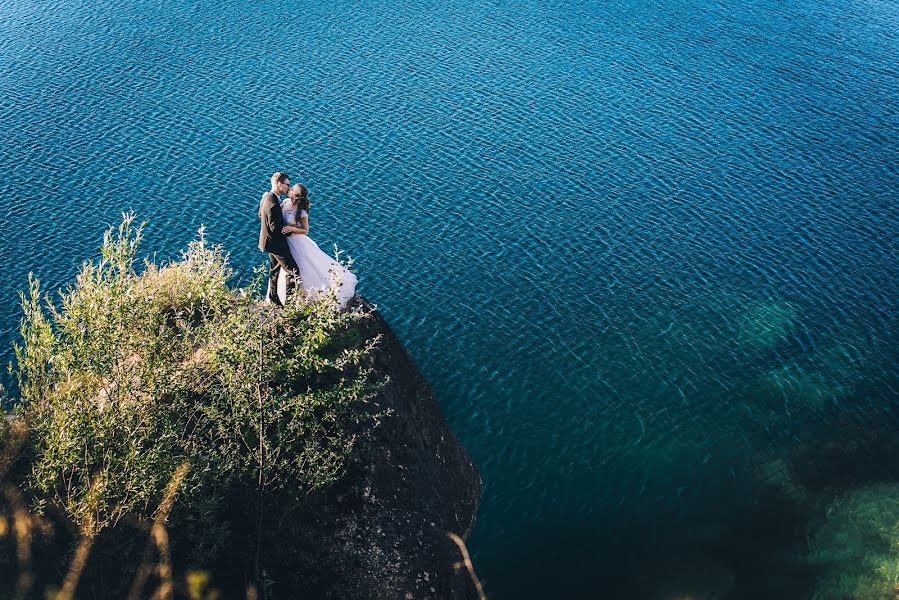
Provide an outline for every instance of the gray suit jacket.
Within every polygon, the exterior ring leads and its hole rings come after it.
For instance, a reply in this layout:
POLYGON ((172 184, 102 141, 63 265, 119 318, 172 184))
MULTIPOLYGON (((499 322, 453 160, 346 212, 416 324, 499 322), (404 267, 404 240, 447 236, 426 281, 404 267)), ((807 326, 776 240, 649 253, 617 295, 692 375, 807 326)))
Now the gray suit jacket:
POLYGON ((269 190, 261 197, 259 213, 261 223, 258 248, 262 251, 281 256, 289 256, 289 251, 285 235, 281 232, 285 224, 277 195, 269 190))

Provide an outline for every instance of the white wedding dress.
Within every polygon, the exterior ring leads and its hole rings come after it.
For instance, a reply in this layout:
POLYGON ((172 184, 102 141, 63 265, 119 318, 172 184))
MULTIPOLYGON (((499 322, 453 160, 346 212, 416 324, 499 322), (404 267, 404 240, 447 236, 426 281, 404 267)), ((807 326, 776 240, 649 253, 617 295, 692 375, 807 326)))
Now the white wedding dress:
MULTIPOLYGON (((357 277, 339 262, 321 250, 315 242, 306 235, 294 233, 286 237, 289 249, 299 268, 302 288, 307 298, 312 298, 336 288, 338 307, 342 309, 355 294, 357 277)), ((286 224, 297 225, 297 210, 291 207, 288 200, 282 204, 282 213, 286 224)), ((282 271, 278 280, 278 294, 283 303, 286 299, 286 277, 282 271)), ((303 216, 309 217, 305 210, 300 213, 300 221, 303 216)))

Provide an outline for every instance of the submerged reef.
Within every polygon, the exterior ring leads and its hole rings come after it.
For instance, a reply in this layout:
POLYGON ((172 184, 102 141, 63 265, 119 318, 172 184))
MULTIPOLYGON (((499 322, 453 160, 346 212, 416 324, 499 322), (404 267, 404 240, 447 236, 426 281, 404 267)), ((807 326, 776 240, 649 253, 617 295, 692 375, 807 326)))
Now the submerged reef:
POLYGON ((855 489, 832 501, 826 506, 824 521, 815 529, 810 541, 809 552, 805 559, 808 563, 823 569, 813 596, 816 600, 894 600, 899 594, 899 484, 882 484, 855 489))
POLYGON ((759 460, 755 472, 754 493, 759 501, 768 505, 772 515, 791 516, 784 524, 803 536, 805 552, 779 558, 780 567, 798 579, 805 578, 808 582, 802 595, 817 600, 894 600, 899 594, 899 431, 885 422, 871 423, 852 423, 840 421, 830 430, 811 435, 794 449, 788 458, 770 458, 759 460))

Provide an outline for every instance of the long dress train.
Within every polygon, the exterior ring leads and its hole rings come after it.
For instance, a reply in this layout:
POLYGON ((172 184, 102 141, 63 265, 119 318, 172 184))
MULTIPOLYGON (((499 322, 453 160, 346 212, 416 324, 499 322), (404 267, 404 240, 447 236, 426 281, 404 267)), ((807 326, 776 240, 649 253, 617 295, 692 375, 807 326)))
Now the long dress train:
MULTIPOLYGON (((338 308, 342 309, 355 294, 357 277, 332 257, 322 251, 314 241, 306 235, 292 234, 286 238, 292 255, 300 270, 301 287, 307 298, 312 298, 336 288, 338 308)), ((293 225, 297 223, 297 209, 290 207, 289 200, 282 204, 282 213, 287 224, 293 225)), ((283 274, 278 279, 278 296, 284 300, 286 293, 286 280, 283 274)), ((308 217, 308 213, 304 210, 298 215, 308 217)))

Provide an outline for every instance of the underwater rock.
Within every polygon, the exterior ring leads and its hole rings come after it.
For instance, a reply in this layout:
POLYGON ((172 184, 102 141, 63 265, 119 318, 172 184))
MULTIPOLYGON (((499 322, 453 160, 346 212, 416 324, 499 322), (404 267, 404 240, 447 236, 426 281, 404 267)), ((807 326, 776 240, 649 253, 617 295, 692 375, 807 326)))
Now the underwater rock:
POLYGON ((814 492, 829 490, 841 491, 864 484, 890 482, 899 480, 899 431, 889 426, 872 427, 864 424, 852 424, 843 426, 836 425, 829 431, 809 439, 795 449, 790 459, 790 468, 800 485, 814 492))
POLYGON ((759 495, 764 493, 770 496, 775 496, 786 502, 799 506, 807 505, 810 501, 810 497, 806 488, 797 482, 788 461, 781 458, 772 458, 760 462, 754 465, 753 474, 755 493, 759 495))
POLYGON ((786 406, 792 409, 801 408, 809 408, 813 410, 817 410, 835 400, 844 397, 847 390, 823 374, 818 372, 807 370, 801 365, 793 363, 784 365, 770 371, 761 377, 752 391, 752 395, 767 399, 766 404, 770 406, 786 406))
POLYGON ((827 507, 825 520, 811 536, 809 554, 805 557, 808 563, 823 569, 813 596, 814 600, 892 600, 899 595, 899 484, 881 484, 854 490, 836 499, 827 507))
POLYGON ((782 410, 819 412, 828 407, 839 408, 856 394, 867 378, 865 370, 867 346, 859 334, 845 336, 841 341, 814 352, 807 353, 768 371, 749 385, 747 397, 755 399, 755 403, 782 410))
POLYGON ((797 310, 789 303, 760 302, 749 306, 745 312, 737 319, 738 335, 741 344, 757 348, 769 348, 786 339, 794 325, 797 315, 797 310))

